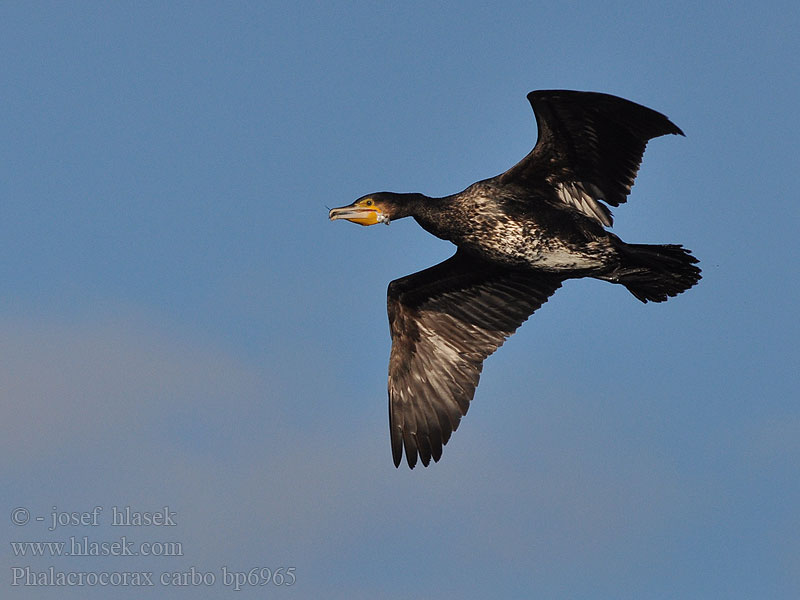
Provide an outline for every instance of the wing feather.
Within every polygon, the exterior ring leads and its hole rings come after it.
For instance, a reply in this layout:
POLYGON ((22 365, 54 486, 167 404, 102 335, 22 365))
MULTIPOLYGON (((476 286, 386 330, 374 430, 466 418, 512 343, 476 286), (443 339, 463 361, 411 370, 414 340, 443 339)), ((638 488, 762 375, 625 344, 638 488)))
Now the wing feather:
POLYGON ((618 206, 626 201, 638 171, 647 142, 651 139, 666 134, 684 134, 681 130, 662 114, 633 102, 608 94, 562 90, 531 91, 528 97, 537 120, 538 138, 535 147, 523 160, 498 177, 501 183, 524 185, 545 182, 555 191, 553 199, 580 212, 605 226, 611 226, 613 222, 611 212, 605 204, 618 206))
POLYGON ((426 466, 441 457, 442 449, 458 426, 462 416, 466 414, 478 383, 483 363, 561 284, 561 279, 547 274, 505 269, 471 256, 460 250, 452 257, 436 266, 392 282, 388 290, 388 309, 392 343, 388 381, 391 443, 394 462, 399 467, 404 451, 408 465, 413 469, 418 459, 426 466))

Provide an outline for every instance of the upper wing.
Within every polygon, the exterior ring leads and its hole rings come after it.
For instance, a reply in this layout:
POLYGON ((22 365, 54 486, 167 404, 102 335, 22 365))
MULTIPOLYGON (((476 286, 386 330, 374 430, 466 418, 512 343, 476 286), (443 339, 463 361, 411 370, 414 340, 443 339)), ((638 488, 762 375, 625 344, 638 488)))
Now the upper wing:
POLYGON ((618 97, 601 93, 560 90, 532 91, 527 97, 535 113, 538 130, 538 138, 535 147, 523 160, 498 177, 500 182, 520 184, 548 182, 554 189, 560 201, 607 226, 612 224, 611 212, 600 200, 614 207, 625 202, 635 178, 648 140, 666 134, 684 134, 667 117, 651 109, 618 97))
POLYGON ((391 440, 394 463, 399 467, 404 447, 408 464, 413 469, 419 456, 424 466, 440 458, 443 446, 466 413, 478 382, 484 359, 494 352, 561 284, 561 279, 550 275, 504 269, 470 256, 459 249, 453 257, 433 267, 391 282, 388 289, 388 311, 392 340, 388 384, 391 440))

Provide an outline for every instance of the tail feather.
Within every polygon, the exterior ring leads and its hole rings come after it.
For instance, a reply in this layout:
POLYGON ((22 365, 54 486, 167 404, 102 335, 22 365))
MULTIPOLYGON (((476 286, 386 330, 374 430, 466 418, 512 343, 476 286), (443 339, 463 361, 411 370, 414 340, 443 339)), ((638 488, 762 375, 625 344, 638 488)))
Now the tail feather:
POLYGON ((699 262, 687 249, 675 244, 664 245, 630 244, 621 243, 619 247, 621 264, 602 278, 608 281, 622 284, 637 298, 643 302, 662 302, 687 290, 696 284, 701 278, 701 271, 695 264, 699 262))

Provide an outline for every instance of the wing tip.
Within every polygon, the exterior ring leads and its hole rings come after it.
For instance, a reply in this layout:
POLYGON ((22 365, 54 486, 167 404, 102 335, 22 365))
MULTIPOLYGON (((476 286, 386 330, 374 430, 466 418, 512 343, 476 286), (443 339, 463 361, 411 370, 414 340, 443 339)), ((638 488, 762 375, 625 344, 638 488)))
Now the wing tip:
POLYGON ((610 102, 619 106, 626 106, 640 110, 642 109, 653 116, 657 115, 660 119, 663 126, 660 133, 653 135, 649 135, 650 139, 662 135, 671 134, 686 137, 685 133, 667 117, 661 113, 641 104, 616 95, 602 92, 587 91, 560 89, 551 89, 547 90, 535 90, 528 93, 526 97, 530 104, 536 109, 535 103, 540 100, 544 100, 550 98, 570 98, 573 100, 593 98, 600 101, 610 102))
MULTIPOLYGON (((402 461, 403 451, 402 430, 398 426, 391 425, 391 445, 393 462, 397 469, 402 461)), ((391 419, 391 412, 390 417, 391 419)))
POLYGON ((430 447, 426 447, 417 434, 411 434, 406 437, 398 427, 392 431, 392 457, 395 468, 399 468, 404 454, 409 468, 414 469, 418 461, 427 468, 430 464, 432 458, 434 463, 439 461, 442 455, 442 445, 437 444, 430 447))

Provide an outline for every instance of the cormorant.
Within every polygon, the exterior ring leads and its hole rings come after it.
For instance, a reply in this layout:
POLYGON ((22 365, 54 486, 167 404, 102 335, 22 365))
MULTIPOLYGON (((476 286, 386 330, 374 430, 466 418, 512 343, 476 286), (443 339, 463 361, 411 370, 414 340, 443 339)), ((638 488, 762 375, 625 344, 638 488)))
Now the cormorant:
POLYGON ((379 192, 363 196, 350 205, 330 210, 329 217, 369 225, 411 216, 428 232, 457 246, 456 254, 442 263, 391 282, 388 287, 388 314, 392 340, 388 381, 391 446, 395 467, 400 465, 404 448, 407 462, 412 469, 419 458, 424 466, 441 458, 442 448, 465 414, 474 395, 484 361, 569 278, 591 277, 624 285, 640 302, 661 302, 692 287, 701 279, 697 261, 682 245, 627 244, 604 228, 612 225, 611 207, 625 203, 649 139, 668 134, 684 134, 666 116, 630 101, 603 93, 552 90, 531 92, 527 97, 536 117, 539 138, 530 154, 501 175, 475 183, 457 194, 435 199, 418 193, 379 192))

